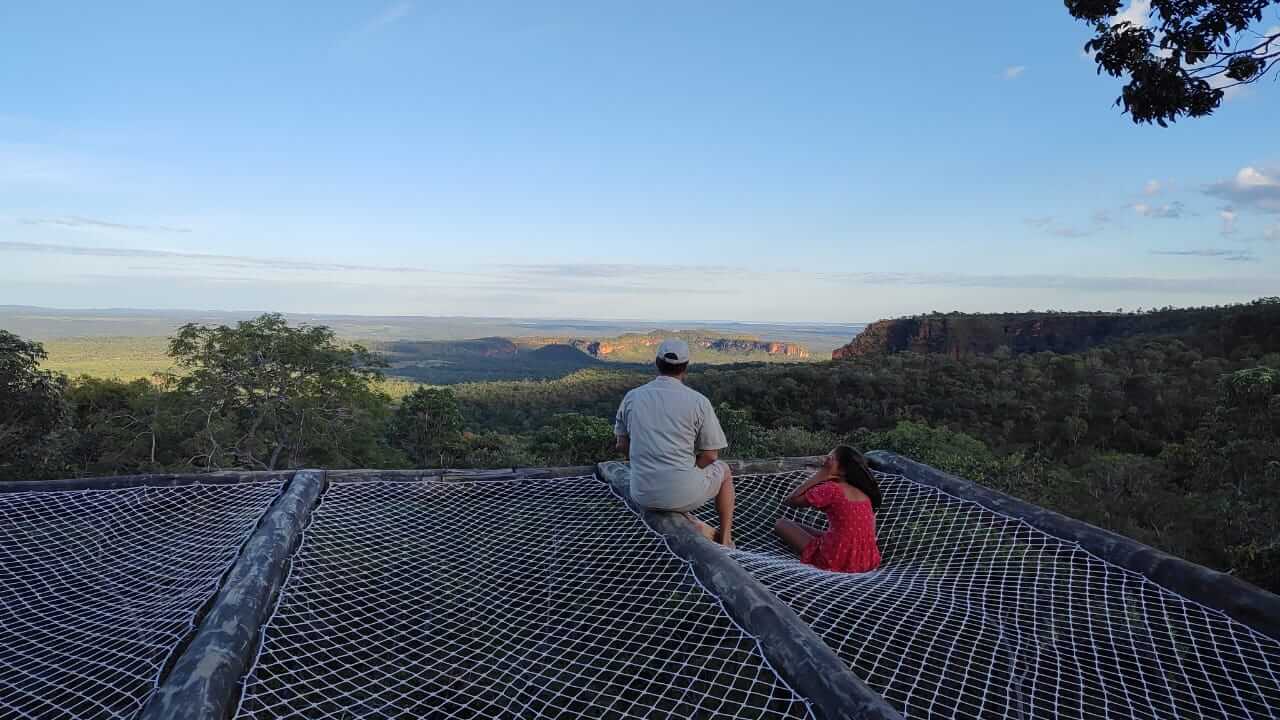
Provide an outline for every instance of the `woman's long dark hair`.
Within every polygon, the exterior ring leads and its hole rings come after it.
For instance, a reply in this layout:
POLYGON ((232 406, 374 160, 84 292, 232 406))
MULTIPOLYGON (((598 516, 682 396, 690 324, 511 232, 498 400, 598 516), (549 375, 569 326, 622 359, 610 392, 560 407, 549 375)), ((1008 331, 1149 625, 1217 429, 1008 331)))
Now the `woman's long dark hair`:
POLYGON ((840 445, 835 448, 834 453, 844 481, 866 494, 870 500, 873 512, 878 511, 882 503, 882 497, 878 484, 865 459, 856 449, 847 445, 840 445))

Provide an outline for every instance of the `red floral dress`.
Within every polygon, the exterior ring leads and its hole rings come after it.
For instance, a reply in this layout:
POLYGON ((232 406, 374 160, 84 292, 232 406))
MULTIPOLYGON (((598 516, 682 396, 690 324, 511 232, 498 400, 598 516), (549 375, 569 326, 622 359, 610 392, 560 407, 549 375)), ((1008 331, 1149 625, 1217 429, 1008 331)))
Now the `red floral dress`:
POLYGON ((833 480, 818 484, 806 492, 806 498, 813 507, 821 509, 827 514, 829 530, 808 543, 801 554, 802 562, 826 570, 857 573, 870 571, 880 567, 881 557, 876 541, 875 520, 871 504, 868 500, 850 501, 833 480))

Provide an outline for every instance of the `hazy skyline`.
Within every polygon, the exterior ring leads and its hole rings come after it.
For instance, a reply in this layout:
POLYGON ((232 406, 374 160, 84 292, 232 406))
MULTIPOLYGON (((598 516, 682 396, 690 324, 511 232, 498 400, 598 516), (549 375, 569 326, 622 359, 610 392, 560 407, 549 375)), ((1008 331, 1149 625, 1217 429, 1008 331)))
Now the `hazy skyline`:
POLYGON ((833 2, 758 8, 736 3, 455 4, 409 1, 361 4, 322 2, 290 8, 235 2, 203 7, 146 2, 127 11, 97 3, 25 4, 0 11, 0 165, 0 305, 275 310, 299 313, 851 322, 932 310, 1108 309, 1244 301, 1280 289, 1280 89, 1270 80, 1232 94, 1215 116, 1166 128, 1136 127, 1112 105, 1120 83, 1100 76, 1080 49, 1089 35, 1058 3, 993 2, 965 6, 856 8, 833 2))

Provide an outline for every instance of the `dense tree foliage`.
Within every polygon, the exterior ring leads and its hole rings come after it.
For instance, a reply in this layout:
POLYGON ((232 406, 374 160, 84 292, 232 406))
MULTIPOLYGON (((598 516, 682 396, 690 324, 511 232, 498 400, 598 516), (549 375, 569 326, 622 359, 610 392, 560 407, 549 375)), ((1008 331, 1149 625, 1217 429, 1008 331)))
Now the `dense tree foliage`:
POLYGON ((0 330, 0 478, 16 477, 25 474, 42 476, 58 467, 57 451, 61 436, 67 429, 68 411, 62 396, 66 381, 60 376, 40 369, 40 361, 46 357, 41 344, 25 341, 9 332, 0 330))
POLYGON ((77 474, 132 474, 159 471, 182 466, 196 453, 199 413, 191 412, 189 396, 169 391, 164 384, 141 380, 126 383, 83 376, 72 384, 67 395, 75 420, 76 433, 66 448, 66 462, 77 474))
MULTIPOLYGON (((818 364, 717 366, 695 371, 688 382, 714 400, 734 457, 817 454, 840 442, 892 450, 1216 568, 1229 570, 1275 591, 1280 582, 1280 300, 1265 299, 1244 306, 1144 313, 1141 333, 1073 354, 996 352, 988 356, 900 353, 818 364)), ((186 375, 131 383, 82 377, 70 383, 39 369, 40 347, 0 332, 1 473, 22 478, 226 467, 400 467, 449 465, 491 468, 588 463, 613 456, 612 417, 623 394, 651 378, 651 373, 592 367, 558 380, 481 383, 414 390, 397 403, 378 391, 379 361, 361 348, 341 345, 326 328, 292 327, 271 315, 233 327, 184 327, 172 343, 173 359, 186 375)))
POLYGON ((590 369, 580 371, 559 379, 547 381, 509 381, 455 386, 467 427, 518 433, 536 432, 549 416, 561 412, 572 412, 609 419, 613 418, 623 394, 651 379, 651 373, 647 372, 590 369))
POLYGON ((456 465, 458 459, 466 453, 463 443, 463 422, 456 397, 451 390, 424 387, 417 389, 402 399, 394 415, 391 431, 394 444, 402 450, 420 467, 445 466, 456 465))
POLYGON ((551 465, 564 466, 591 464, 612 456, 616 442, 612 423, 602 418, 572 413, 554 415, 536 435, 535 451, 551 465))
POLYGON ((1280 29, 1255 30, 1268 8, 1277 5, 1276 0, 1152 0, 1148 3, 1133 1, 1130 9, 1149 9, 1148 17, 1129 17, 1120 15, 1125 0, 1064 0, 1069 13, 1092 26, 1095 35, 1084 48, 1093 55, 1099 71, 1127 80, 1117 101, 1136 123, 1157 123, 1163 127, 1183 116, 1198 117, 1211 114, 1221 103, 1228 88, 1259 81, 1280 62, 1280 29))
POLYGON ((201 417, 193 461, 207 467, 235 466, 262 469, 296 466, 305 457, 328 465, 376 460, 368 448, 380 440, 390 399, 371 389, 371 382, 382 377, 380 370, 386 364, 359 345, 340 346, 330 328, 309 326, 291 327, 280 314, 269 314, 231 326, 183 325, 170 343, 170 353, 184 373, 171 378, 176 392, 188 397, 191 412, 201 417))

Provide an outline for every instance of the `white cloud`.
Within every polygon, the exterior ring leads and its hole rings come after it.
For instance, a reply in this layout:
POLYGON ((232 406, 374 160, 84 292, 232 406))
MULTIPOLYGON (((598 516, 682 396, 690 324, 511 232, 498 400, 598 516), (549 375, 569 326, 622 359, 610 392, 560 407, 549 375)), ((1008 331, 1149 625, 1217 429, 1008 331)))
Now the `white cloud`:
MULTIPOLYGON (((303 258, 259 257, 144 248, 88 246, 0 240, 0 253, 13 253, 110 258, 165 260, 171 263, 189 262, 199 267, 219 267, 239 270, 253 268, 282 270, 350 272, 359 271, 386 273, 439 273, 440 271, 422 267, 377 265, 314 261, 303 258)), ((132 229, 132 226, 116 225, 121 228, 132 229)), ((177 228, 167 228, 171 231, 184 231, 177 228)))
POLYGON ((1216 258, 1231 262, 1257 262, 1258 258, 1248 251, 1213 248, 1201 248, 1203 249, 1179 250, 1154 250, 1149 252, 1154 255, 1191 257, 1206 258, 1216 258))
POLYGON ((1224 199, 1230 203, 1230 209, 1249 210, 1270 213, 1280 213, 1280 173, 1268 170, 1264 171, 1252 166, 1246 166, 1238 171, 1234 178, 1209 185, 1205 190, 1206 194, 1224 199))
POLYGON ((73 185, 85 179, 88 173, 82 161, 56 148, 40 145, 4 143, 0 141, 0 186, 11 185, 25 186, 34 185, 73 185))
POLYGON ((353 34, 357 37, 366 36, 376 32, 401 20, 413 11, 413 3, 408 0, 402 0, 391 5, 359 26, 353 34))
MULTIPOLYGON (((978 275, 959 273, 891 272, 819 273, 819 279, 840 284, 859 284, 885 286, 968 288, 1077 290, 1091 292, 1187 292, 1192 293, 1230 291, 1250 293, 1264 292, 1275 283, 1272 277, 1211 276, 1199 275, 1192 277, 1117 276, 1092 276, 1045 274, 978 275)), ((1248 253, 1232 251, 1158 251, 1152 254, 1200 256, 1205 252, 1212 253, 1208 256, 1238 262, 1250 262, 1252 257, 1248 253)))
POLYGON ((1015 80, 1022 76, 1026 70, 1026 66, 1019 65, 1007 67, 1003 72, 1003 77, 1007 80, 1015 80))
POLYGON ((19 218, 18 223, 26 225, 45 225, 65 228, 141 232, 153 232, 186 233, 192 232, 191 228, 160 225, 127 224, 77 216, 65 216, 49 218, 19 218))
POLYGON ((1279 223, 1263 229, 1263 239, 1268 242, 1280 242, 1280 223, 1279 223))
POLYGON ((1158 194, 1162 189, 1162 185, 1160 181, 1155 179, 1152 179, 1147 182, 1144 187, 1144 194, 1151 196, 1158 194))
POLYGON ((1224 237, 1236 233, 1236 221, 1238 216, 1236 212, 1229 207, 1220 211, 1219 215, 1223 222, 1221 233, 1224 237))
POLYGON ((1280 186, 1280 181, 1252 167, 1245 167, 1238 172, 1236 178, 1236 184, 1241 187, 1271 187, 1280 186))
POLYGON ((1212 88, 1223 90, 1223 98, 1224 102, 1234 100, 1247 90, 1245 85, 1238 84, 1238 81, 1228 77, 1225 73, 1218 73, 1205 78, 1212 88))
POLYGON ((1149 21, 1149 17, 1151 9, 1151 0, 1132 0, 1130 5, 1112 19, 1112 25, 1128 22, 1139 27, 1146 27, 1149 21))
POLYGON ((1025 218, 1026 224, 1041 230, 1050 235, 1066 238, 1080 238, 1092 235, 1104 221, 1100 221, 1096 216, 1094 220, 1096 225, 1092 228, 1083 228, 1061 222, 1052 216, 1025 218))
MULTIPOLYGON (((1227 76, 1225 72, 1215 70, 1213 74, 1204 78, 1212 88, 1224 90, 1223 98, 1224 102, 1233 100, 1245 94, 1250 86, 1227 76)), ((1261 44, 1260 48, 1253 52, 1256 57, 1265 58, 1280 48, 1280 41, 1271 41, 1266 45, 1267 39, 1280 35, 1280 26, 1273 26, 1246 41, 1249 45, 1261 44)), ((1216 67, 1211 63, 1194 66, 1196 70, 1216 67)))
POLYGON ((1162 205, 1153 205, 1146 203, 1136 203, 1132 205, 1133 210, 1138 214, 1145 217, 1162 218, 1180 218, 1184 210, 1184 204, 1178 200, 1170 203, 1162 205))

